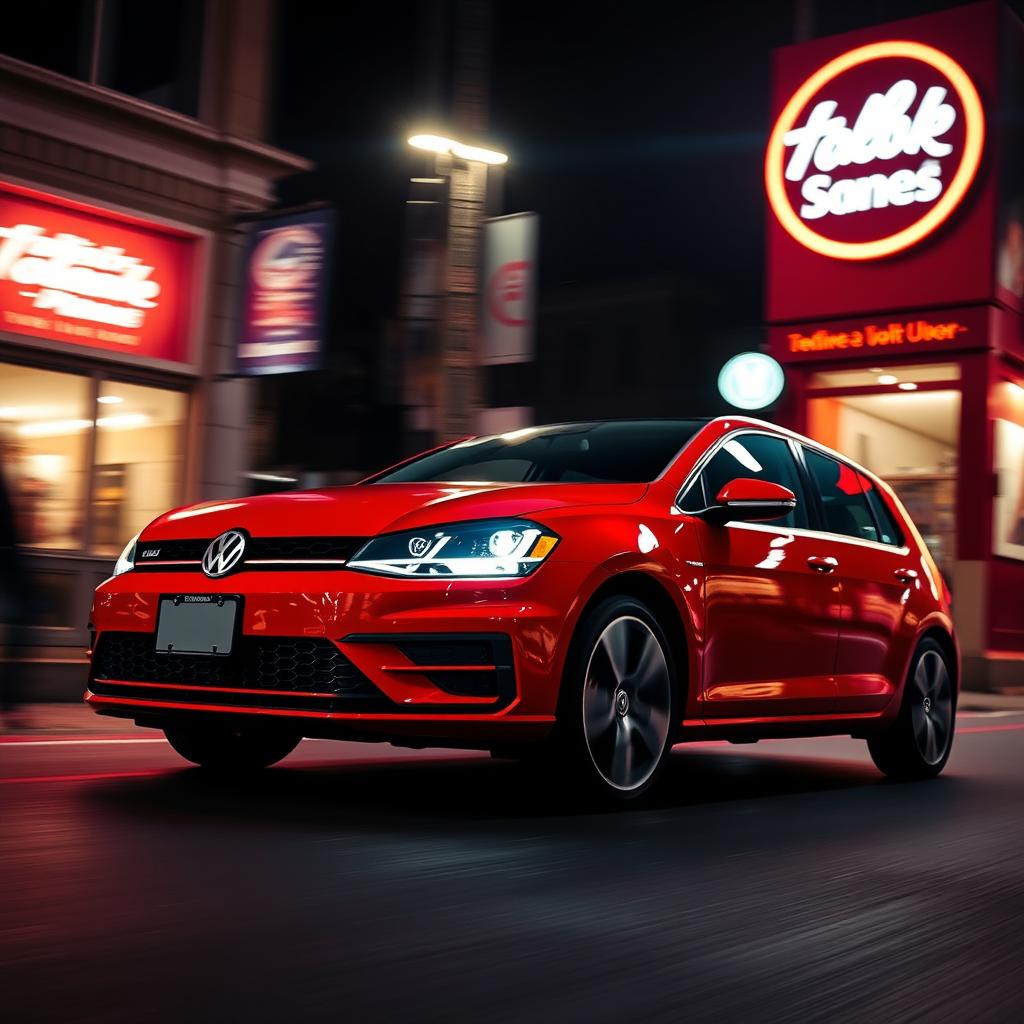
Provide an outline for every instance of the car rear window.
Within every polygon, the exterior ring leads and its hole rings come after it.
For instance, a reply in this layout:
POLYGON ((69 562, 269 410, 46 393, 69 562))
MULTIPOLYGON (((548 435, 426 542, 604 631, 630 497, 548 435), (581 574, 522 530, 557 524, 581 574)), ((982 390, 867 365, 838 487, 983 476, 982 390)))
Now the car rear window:
POLYGON ((825 522, 825 529, 829 532, 865 540, 878 541, 879 535, 874 516, 862 489, 859 475, 852 467, 805 447, 805 461, 820 495, 825 522))
POLYGON ((904 542, 902 532, 883 497, 870 479, 862 474, 858 474, 859 481, 873 513, 879 530, 879 540, 883 543, 896 546, 902 546, 904 542))
POLYGON ((508 482, 639 483, 655 481, 707 421, 689 420, 640 420, 581 423, 529 428, 498 435, 470 439, 418 458, 366 481, 370 483, 439 482, 508 482))

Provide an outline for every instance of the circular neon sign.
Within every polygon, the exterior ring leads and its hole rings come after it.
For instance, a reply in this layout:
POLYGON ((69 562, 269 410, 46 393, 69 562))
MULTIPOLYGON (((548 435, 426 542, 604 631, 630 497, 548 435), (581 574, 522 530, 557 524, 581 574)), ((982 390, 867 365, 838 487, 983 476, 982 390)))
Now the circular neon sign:
POLYGON ((781 395, 784 385, 784 372, 779 363, 772 357, 762 352, 745 352, 732 357, 726 362, 719 373, 718 384, 720 394, 731 405, 737 408, 748 410, 762 409, 772 404, 781 395))
POLYGON ((960 204, 978 172, 984 145, 984 112, 977 89, 961 66, 946 53, 925 44, 903 39, 863 45, 834 58, 805 80, 784 106, 770 135, 765 158, 765 182, 769 204, 782 227, 801 245, 822 255, 845 260, 871 260, 893 255, 919 242, 936 230, 960 204))

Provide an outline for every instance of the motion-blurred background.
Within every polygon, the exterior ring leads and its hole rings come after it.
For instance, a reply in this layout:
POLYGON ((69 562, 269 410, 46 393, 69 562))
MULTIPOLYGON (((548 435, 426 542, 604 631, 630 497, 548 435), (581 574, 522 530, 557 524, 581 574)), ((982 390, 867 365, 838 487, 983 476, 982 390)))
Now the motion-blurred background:
MULTIPOLYGON (((962 642, 976 687, 1011 686, 1024 648, 1024 536, 1019 499, 1024 478, 1024 344, 1019 341, 1024 248, 1019 155, 1024 142, 1016 3, 964 7, 932 0, 795 0, 667 5, 446 0, 366 4, 224 0, 56 0, 7 9, 0 39, 0 452, 11 512, 5 519, 8 640, 4 654, 34 698, 71 697, 81 685, 91 594, 128 538, 168 506, 247 493, 349 482, 412 451, 470 433, 513 430, 534 422, 634 415, 719 415, 738 403, 719 373, 734 354, 768 351, 782 364, 784 390, 744 405, 842 448, 891 480, 908 504, 956 595, 962 642), (941 274, 918 272, 906 254, 886 260, 849 303, 821 297, 853 293, 793 261, 766 236, 765 148, 789 87, 838 50, 875 38, 888 21, 924 17, 923 36, 940 40, 978 83, 987 118, 982 164, 959 211, 920 251, 930 260, 945 244, 958 252, 941 274), (843 331, 892 328, 953 332, 933 343, 817 357, 843 331), (989 235, 968 233, 972 217, 989 223, 989 235), (920 276, 936 291, 921 299, 920 276), (974 286, 976 266, 991 287, 974 286)), ((966 145, 963 110, 952 147, 966 145)))

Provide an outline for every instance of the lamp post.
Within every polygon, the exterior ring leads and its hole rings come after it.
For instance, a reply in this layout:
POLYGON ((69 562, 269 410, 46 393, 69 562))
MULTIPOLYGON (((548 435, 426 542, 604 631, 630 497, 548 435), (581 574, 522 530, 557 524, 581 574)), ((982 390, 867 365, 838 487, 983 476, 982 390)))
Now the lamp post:
POLYGON ((438 335, 437 357, 434 367, 436 382, 433 416, 423 409, 411 410, 419 433, 429 419, 434 441, 452 440, 475 432, 475 411, 479 404, 477 379, 480 279, 480 239, 482 220, 493 211, 488 209, 488 180, 509 159, 505 153, 438 134, 420 133, 408 137, 410 147, 433 154, 434 173, 439 187, 444 187, 445 223, 440 272, 437 276, 438 300, 434 322, 438 335))

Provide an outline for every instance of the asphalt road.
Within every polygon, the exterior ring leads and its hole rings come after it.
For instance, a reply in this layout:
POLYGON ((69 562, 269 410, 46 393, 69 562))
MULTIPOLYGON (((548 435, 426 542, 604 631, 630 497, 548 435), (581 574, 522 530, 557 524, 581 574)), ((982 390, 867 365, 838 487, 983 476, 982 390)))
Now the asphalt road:
POLYGON ((653 806, 603 814, 572 812, 514 765, 471 754, 405 753, 385 747, 307 741, 282 766, 243 783, 210 780, 187 766, 154 733, 24 735, 0 739, 0 1018, 6 1021, 488 1021, 1019 1021, 1024 1015, 1024 713, 964 715, 947 774, 935 782, 901 785, 884 782, 869 763, 863 744, 847 739, 767 742, 745 748, 715 743, 676 748, 665 795, 653 806))

